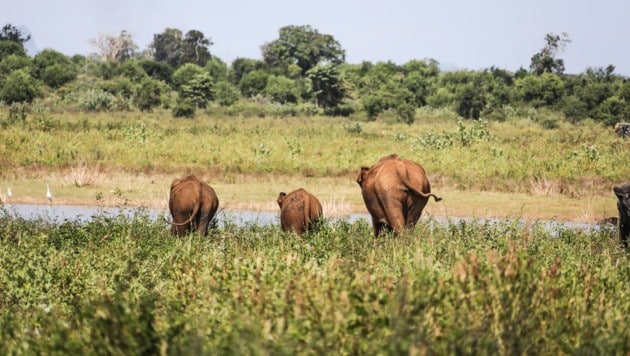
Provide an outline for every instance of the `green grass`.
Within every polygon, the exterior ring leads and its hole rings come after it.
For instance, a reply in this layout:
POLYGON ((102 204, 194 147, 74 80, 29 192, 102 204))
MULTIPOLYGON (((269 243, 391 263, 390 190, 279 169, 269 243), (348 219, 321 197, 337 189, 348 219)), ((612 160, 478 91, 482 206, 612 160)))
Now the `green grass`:
POLYGON ((447 197, 441 205, 429 205, 428 212, 446 216, 459 215, 567 219, 593 222, 616 214, 613 186, 628 181, 630 140, 619 139, 611 129, 586 121, 578 125, 561 124, 558 129, 546 130, 528 118, 513 118, 505 122, 462 122, 443 112, 420 111, 413 126, 382 121, 354 122, 344 118, 316 117, 226 117, 201 113, 194 119, 173 119, 167 111, 142 114, 133 112, 93 113, 40 111, 28 114, 25 121, 10 120, 6 109, 0 109, 0 194, 4 194, 7 185, 14 188, 13 202, 45 204, 44 190, 48 183, 54 190, 56 203, 90 205, 96 204, 165 207, 170 181, 193 172, 215 186, 223 207, 274 210, 277 193, 303 187, 344 211, 365 212, 355 179, 360 166, 373 164, 379 158, 393 152, 420 163, 426 168, 434 191, 447 197))
POLYGON ((4 129, 0 133, 3 176, 11 176, 10 172, 35 168, 50 171, 82 164, 130 172, 169 173, 185 170, 217 173, 228 177, 241 173, 316 177, 343 176, 356 172, 361 165, 371 165, 380 157, 393 152, 421 163, 433 177, 448 184, 468 189, 492 189, 502 191, 532 191, 532 185, 548 183, 559 192, 577 194, 594 189, 584 184, 599 185, 626 179, 630 159, 627 153, 630 142, 618 139, 610 129, 587 123, 581 126, 564 126, 556 130, 545 130, 529 120, 523 119, 500 123, 457 122, 453 119, 421 118, 412 126, 379 122, 353 123, 343 118, 314 117, 262 118, 242 118, 199 116, 193 120, 165 118, 163 113, 144 114, 122 112, 115 114, 44 114, 47 125, 42 125, 35 113, 23 123, 3 122, 4 129))
POLYGON ((621 251, 614 230, 587 232, 565 228, 548 231, 535 223, 528 231, 516 219, 487 224, 481 221, 440 225, 429 219, 420 223, 415 230, 396 237, 373 238, 370 226, 364 220, 352 224, 330 220, 317 232, 301 238, 281 232, 277 226, 225 226, 206 237, 172 238, 163 222, 151 220, 141 212, 134 217, 104 216, 87 223, 32 221, 3 217, 0 226, 0 354, 138 354, 142 353, 187 354, 455 354, 627 354, 630 350, 629 314, 630 306, 630 265, 627 252, 621 251))

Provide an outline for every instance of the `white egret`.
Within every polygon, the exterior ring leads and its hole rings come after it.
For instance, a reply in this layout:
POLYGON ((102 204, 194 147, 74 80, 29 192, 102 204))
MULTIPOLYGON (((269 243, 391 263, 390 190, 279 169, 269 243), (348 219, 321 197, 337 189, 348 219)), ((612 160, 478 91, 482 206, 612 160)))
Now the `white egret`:
POLYGON ((48 184, 47 185, 47 198, 50 203, 52 203, 52 193, 48 184))

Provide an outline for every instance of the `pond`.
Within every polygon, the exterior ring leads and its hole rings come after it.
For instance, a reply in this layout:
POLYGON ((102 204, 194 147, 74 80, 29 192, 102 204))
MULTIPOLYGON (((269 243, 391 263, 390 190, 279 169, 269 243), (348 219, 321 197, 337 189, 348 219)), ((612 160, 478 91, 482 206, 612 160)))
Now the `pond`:
MULTIPOLYGON (((154 219, 171 219, 169 212, 165 210, 143 208, 58 205, 5 204, 0 206, 0 217, 7 214, 30 220, 41 219, 52 222, 74 221, 87 222, 94 217, 106 216, 113 217, 122 214, 131 217, 137 214, 144 214, 154 219)), ((279 211, 237 211, 220 209, 216 217, 217 223, 220 228, 228 223, 242 227, 253 224, 262 226, 279 225, 279 211)), ((580 229, 586 231, 591 231, 605 229, 616 229, 614 225, 589 224, 570 221, 539 220, 534 223, 541 225, 554 234, 565 229, 580 229)), ((497 223, 506 220, 496 219, 485 219, 470 217, 428 217, 423 215, 421 221, 429 220, 439 225, 458 224, 475 221, 482 223, 497 223)), ((363 219, 368 223, 372 223, 369 214, 355 213, 333 219, 346 221, 351 223, 363 219)))
MULTIPOLYGON (((87 222, 94 217, 105 216, 113 217, 122 214, 131 217, 136 214, 143 213, 154 219, 166 219, 171 220, 169 212, 165 210, 143 208, 119 207, 80 206, 66 205, 43 205, 21 204, 4 204, 4 212, 0 211, 0 216, 7 214, 30 220, 40 219, 51 222, 74 221, 87 222)), ((216 219, 220 227, 227 222, 241 226, 245 226, 251 224, 255 224, 265 226, 279 224, 279 211, 275 212, 269 211, 236 211, 219 209, 216 219)), ((368 214, 352 214, 339 218, 351 222, 364 218, 369 221, 370 218, 368 214)))

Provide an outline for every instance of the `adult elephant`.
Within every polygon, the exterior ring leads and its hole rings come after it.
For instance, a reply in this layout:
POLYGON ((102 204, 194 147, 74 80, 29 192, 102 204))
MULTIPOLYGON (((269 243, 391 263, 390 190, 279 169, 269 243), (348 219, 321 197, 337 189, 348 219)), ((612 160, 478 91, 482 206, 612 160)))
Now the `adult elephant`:
POLYGON ((625 248, 629 248, 628 247, 630 236, 630 183, 619 186, 615 186, 613 189, 614 193, 618 199, 617 204, 618 209, 619 213, 619 232, 620 240, 622 244, 625 248))
POLYGON ((280 192, 277 199, 277 202, 280 208, 280 217, 281 227, 283 231, 292 231, 299 235, 312 230, 315 222, 322 218, 323 214, 322 206, 319 200, 312 194, 308 192, 303 188, 299 188, 287 194, 284 192, 280 192))
POLYGON ((173 219, 171 231, 173 235, 183 236, 190 232, 195 231, 201 235, 206 235, 210 223, 214 217, 219 207, 219 201, 215 192, 208 184, 193 175, 182 178, 176 179, 171 183, 169 202, 169 209, 173 219))
POLYGON ((441 201, 439 197, 431 193, 430 185, 425 171, 421 165, 410 160, 402 159, 395 153, 381 158, 373 167, 362 167, 356 181, 361 188, 362 195, 367 209, 371 215, 374 233, 377 237, 386 229, 398 235, 404 228, 415 226, 430 197, 433 197, 435 201, 441 201))

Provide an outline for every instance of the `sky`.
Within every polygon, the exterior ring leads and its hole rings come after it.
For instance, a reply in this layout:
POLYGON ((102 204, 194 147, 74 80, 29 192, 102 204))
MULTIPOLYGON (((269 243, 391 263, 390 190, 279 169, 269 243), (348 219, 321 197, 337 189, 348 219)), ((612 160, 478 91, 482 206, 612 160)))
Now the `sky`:
POLYGON ((320 33, 333 36, 346 52, 346 63, 390 61, 400 65, 415 59, 433 59, 439 62, 443 70, 479 70, 494 67, 512 71, 522 68, 529 69, 531 57, 545 47, 545 35, 567 33, 571 42, 558 57, 564 60, 566 73, 579 74, 587 69, 614 65, 616 74, 630 77, 630 21, 626 18, 630 12, 630 1, 626 0, 455 0, 310 0, 223 0, 219 1, 165 0, 1 0, 0 5, 0 27, 9 23, 32 35, 27 45, 29 56, 47 47, 68 55, 80 54, 87 55, 97 51, 89 42, 102 34, 117 35, 124 29, 131 34, 140 50, 147 49, 156 34, 163 33, 166 28, 176 28, 185 33, 191 30, 199 30, 214 43, 209 49, 212 54, 229 64, 237 57, 261 59, 261 46, 278 38, 280 28, 291 25, 300 26, 309 25, 320 33))

